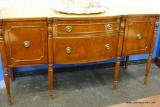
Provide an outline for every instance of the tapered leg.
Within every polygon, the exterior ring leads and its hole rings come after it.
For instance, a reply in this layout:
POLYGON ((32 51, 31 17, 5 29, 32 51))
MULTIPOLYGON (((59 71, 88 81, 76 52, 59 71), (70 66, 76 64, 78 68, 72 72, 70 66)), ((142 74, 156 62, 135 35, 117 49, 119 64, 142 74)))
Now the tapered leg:
MULTIPOLYGON (((0 20, 0 56, 2 60, 2 64, 4 73, 4 79, 6 87, 7 95, 8 97, 8 101, 9 105, 12 105, 11 97, 10 90, 10 83, 8 73, 8 65, 7 54, 5 44, 4 39, 3 35, 4 37, 4 33, 2 27, 2 20, 0 20)), ((1 103, 0 105, 1 107, 1 103)))
POLYGON ((120 57, 117 57, 116 64, 115 65, 114 78, 113 86, 113 90, 116 89, 117 81, 119 72, 120 64, 120 57))
POLYGON ((47 29, 48 35, 48 67, 49 65, 48 69, 48 73, 49 85, 49 89, 50 99, 53 99, 53 66, 52 68, 53 60, 53 42, 52 27, 52 18, 48 18, 47 20, 48 30, 47 29))
POLYGON ((7 68, 4 68, 4 79, 6 87, 8 97, 8 101, 9 105, 12 105, 11 97, 10 90, 10 85, 8 73, 7 68))
POLYGON ((14 74, 13 69, 14 68, 10 67, 10 77, 12 82, 14 82, 14 74))
POLYGON ((146 68, 146 72, 144 80, 144 85, 148 84, 147 83, 148 73, 149 73, 152 60, 152 54, 149 54, 149 58, 148 59, 146 68))
POLYGON ((48 71, 49 85, 49 89, 50 99, 53 99, 53 70, 52 65, 49 65, 48 71))
POLYGON ((126 70, 128 68, 129 58, 129 56, 126 56, 125 68, 126 70))

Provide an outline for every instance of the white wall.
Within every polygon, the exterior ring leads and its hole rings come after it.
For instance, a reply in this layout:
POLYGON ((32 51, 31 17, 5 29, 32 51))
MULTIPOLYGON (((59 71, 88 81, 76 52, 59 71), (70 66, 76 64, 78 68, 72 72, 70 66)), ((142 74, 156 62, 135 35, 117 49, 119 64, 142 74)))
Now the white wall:
POLYGON ((52 6, 54 3, 53 4, 54 0, 0 0, 0 6, 1 8, 8 7, 30 7, 35 6, 33 7, 37 6, 36 7, 42 6, 44 7, 47 6, 45 7, 52 6))
MULTIPOLYGON (((147 7, 148 9, 148 7, 153 10, 159 13, 160 13, 160 0, 101 0, 99 1, 103 1, 105 2, 107 6, 111 7, 112 6, 134 6, 132 5, 136 6, 147 7)), ((0 0, 0 8, 9 7, 33 7, 31 6, 38 7, 42 7, 40 6, 47 7, 53 7, 55 3, 55 1, 61 1, 59 0, 0 0)))

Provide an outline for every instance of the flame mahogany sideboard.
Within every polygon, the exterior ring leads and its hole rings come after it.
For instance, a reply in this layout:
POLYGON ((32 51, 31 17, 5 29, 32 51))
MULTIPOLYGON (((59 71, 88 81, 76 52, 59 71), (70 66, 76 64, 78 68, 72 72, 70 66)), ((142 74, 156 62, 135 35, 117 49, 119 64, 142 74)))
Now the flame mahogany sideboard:
POLYGON ((10 89, 10 82, 8 74, 8 68, 10 68, 11 80, 14 81, 12 67, 29 66, 45 64, 49 64, 48 65, 49 91, 51 100, 53 97, 53 72, 54 70, 52 66, 54 64, 73 64, 93 62, 112 59, 112 58, 116 58, 114 75, 113 88, 114 89, 116 88, 118 76, 120 65, 120 59, 122 56, 126 56, 126 61, 125 68, 128 68, 129 55, 145 54, 149 54, 148 60, 147 62, 144 80, 144 85, 146 85, 148 75, 152 60, 152 55, 156 38, 158 23, 158 15, 154 14, 134 14, 130 15, 123 15, 103 16, 99 16, 95 15, 91 17, 87 16, 88 17, 53 17, 37 17, 31 18, 8 18, 0 19, 0 50, 2 61, 4 73, 4 77, 8 98, 8 102, 10 106, 12 103, 10 89))

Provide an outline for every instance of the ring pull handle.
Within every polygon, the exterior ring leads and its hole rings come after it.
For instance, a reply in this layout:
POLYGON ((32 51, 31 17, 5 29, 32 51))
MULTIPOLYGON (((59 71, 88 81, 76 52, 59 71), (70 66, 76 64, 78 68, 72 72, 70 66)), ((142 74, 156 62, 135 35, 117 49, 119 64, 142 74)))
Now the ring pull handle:
POLYGON ((139 41, 142 37, 142 35, 141 34, 137 34, 137 38, 139 41))
POLYGON ((109 50, 110 48, 110 44, 106 44, 105 47, 106 50, 109 50))
POLYGON ((71 47, 66 47, 66 53, 69 54, 70 54, 72 50, 71 47))
POLYGON ((111 30, 112 29, 112 25, 111 24, 107 24, 107 30, 111 30))
POLYGON ((70 26, 66 26, 66 32, 68 32, 68 33, 72 31, 72 27, 70 26))
POLYGON ((30 46, 30 42, 28 41, 24 41, 23 45, 24 45, 25 48, 29 48, 30 46))

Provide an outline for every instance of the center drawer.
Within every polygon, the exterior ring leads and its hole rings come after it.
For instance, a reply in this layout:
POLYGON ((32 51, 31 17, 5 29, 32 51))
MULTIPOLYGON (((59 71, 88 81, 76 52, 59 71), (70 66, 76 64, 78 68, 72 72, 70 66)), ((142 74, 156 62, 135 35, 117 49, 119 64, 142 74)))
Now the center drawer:
POLYGON ((84 20, 56 20, 53 24, 52 26, 53 30, 53 43, 54 63, 61 64, 69 64, 78 63, 89 62, 100 61, 113 58, 116 57, 117 46, 118 40, 118 33, 120 21, 118 18, 114 18, 116 19, 104 19, 84 20))
POLYGON ((89 46, 89 58, 90 62, 97 61, 107 60, 113 58, 115 58, 117 54, 116 52, 117 50, 118 38, 117 34, 109 34, 105 35, 101 34, 103 35, 92 35, 94 36, 90 37, 89 42, 90 43, 89 46))
POLYGON ((53 32, 54 36, 74 36, 76 33, 76 36, 79 35, 92 33, 90 31, 90 22, 86 21, 56 21, 53 25, 53 32))
POLYGON ((62 63, 60 64, 65 63, 63 64, 68 63, 72 63, 87 62, 88 50, 88 38, 86 37, 55 37, 53 38, 53 42, 54 58, 54 63, 62 63))
POLYGON ((106 20, 102 20, 86 21, 58 21, 54 22, 53 27, 53 32, 54 36, 75 36, 87 34, 100 33, 112 33, 116 31, 118 31, 119 27, 119 19, 115 19, 109 20, 110 19, 106 20))

